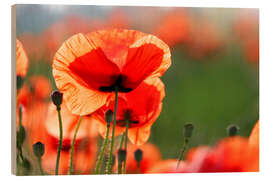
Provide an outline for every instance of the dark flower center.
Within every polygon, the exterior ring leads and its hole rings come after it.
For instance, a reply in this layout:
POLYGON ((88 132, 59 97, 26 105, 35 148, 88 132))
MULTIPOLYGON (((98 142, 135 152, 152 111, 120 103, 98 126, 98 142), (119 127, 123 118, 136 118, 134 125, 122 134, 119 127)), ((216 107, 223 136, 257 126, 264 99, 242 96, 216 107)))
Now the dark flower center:
POLYGON ((127 77, 120 74, 117 78, 113 78, 116 79, 114 83, 110 86, 102 86, 98 89, 101 91, 106 92, 114 92, 117 86, 118 89, 118 92, 126 93, 131 91, 134 89, 130 88, 127 88, 123 86, 123 82, 127 77))

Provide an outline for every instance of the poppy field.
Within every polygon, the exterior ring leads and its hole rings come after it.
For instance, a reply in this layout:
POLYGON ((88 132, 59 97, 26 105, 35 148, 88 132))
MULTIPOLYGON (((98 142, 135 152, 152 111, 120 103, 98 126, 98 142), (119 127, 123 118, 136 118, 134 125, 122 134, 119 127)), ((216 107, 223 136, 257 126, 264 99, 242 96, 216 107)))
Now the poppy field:
POLYGON ((259 9, 227 8, 139 7, 110 6, 26 5, 15 5, 16 17, 16 73, 16 175, 55 175, 110 174, 191 173, 233 172, 259 172, 259 9))

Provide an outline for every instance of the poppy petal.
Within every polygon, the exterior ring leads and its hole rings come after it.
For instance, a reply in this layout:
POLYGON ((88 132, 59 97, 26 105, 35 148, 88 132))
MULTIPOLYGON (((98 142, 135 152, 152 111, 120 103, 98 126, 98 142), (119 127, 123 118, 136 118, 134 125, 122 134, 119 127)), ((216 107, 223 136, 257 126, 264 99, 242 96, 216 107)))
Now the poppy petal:
POLYGON ((128 131, 128 137, 131 142, 131 143, 135 144, 139 146, 139 145, 143 145, 149 138, 151 133, 151 126, 146 126, 148 127, 140 128, 133 128, 128 131))
POLYGON ((89 114, 101 107, 106 101, 110 94, 90 89, 88 84, 83 79, 71 72, 70 67, 69 69, 70 64, 78 58, 90 52, 96 48, 93 44, 90 43, 86 37, 82 34, 78 34, 73 36, 64 43, 57 52, 54 58, 53 65, 53 74, 56 84, 58 88, 64 95, 64 99, 66 102, 68 109, 72 111, 73 114, 84 115, 89 114))
POLYGON ((253 128, 251 133, 249 137, 249 144, 250 146, 259 147, 259 119, 253 128))
POLYGON ((16 42, 16 74, 22 77, 24 77, 26 75, 28 66, 28 58, 21 42, 17 39, 16 42))
POLYGON ((87 34, 88 39, 102 49, 102 50, 108 59, 117 65, 120 69, 120 71, 125 64, 126 62, 127 53, 130 45, 137 41, 141 38, 147 35, 143 33, 135 30, 119 29, 113 29, 111 30, 101 30, 93 32, 87 34))
POLYGON ((124 80, 123 84, 126 88, 130 88, 134 89, 145 79, 149 76, 155 77, 159 77, 163 75, 168 68, 170 67, 171 63, 171 56, 169 48, 165 43, 156 37, 152 35, 148 35, 143 37, 137 41, 129 47, 125 66, 123 68, 122 73, 124 77, 128 77, 124 80))

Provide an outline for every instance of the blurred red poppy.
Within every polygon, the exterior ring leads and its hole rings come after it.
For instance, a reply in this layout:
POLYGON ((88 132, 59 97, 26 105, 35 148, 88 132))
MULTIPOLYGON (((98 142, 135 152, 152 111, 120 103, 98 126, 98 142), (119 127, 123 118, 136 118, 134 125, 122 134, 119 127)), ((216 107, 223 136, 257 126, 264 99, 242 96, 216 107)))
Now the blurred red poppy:
POLYGON ((45 101, 49 98, 52 88, 49 79, 44 76, 40 75, 34 75, 36 76, 31 76, 24 85, 18 94, 18 104, 20 104, 24 106, 25 107, 27 107, 35 105, 35 101, 45 101))
POLYGON ((78 34, 73 36, 66 41, 56 53, 53 64, 53 74, 56 84, 60 91, 64 93, 64 98, 68 107, 74 114, 83 115, 92 113, 105 104, 111 98, 113 98, 115 87, 118 87, 119 93, 127 93, 137 88, 143 81, 149 77, 161 77, 169 67, 171 63, 169 47, 155 36, 145 34, 139 31, 120 29, 114 29, 112 30, 102 30, 90 33, 86 35, 82 34, 78 34))
POLYGON ((45 49, 42 37, 41 35, 37 34, 30 33, 26 32, 27 33, 22 33, 19 37, 24 46, 25 51, 26 51, 30 61, 43 60, 41 59, 45 58, 45 49))
POLYGON ((186 163, 183 161, 181 161, 180 165, 177 169, 178 160, 174 159, 166 159, 168 160, 163 160, 156 163, 149 169, 145 172, 148 173, 152 174, 159 173, 175 173, 180 171, 181 172, 185 169, 186 163))
POLYGON ((176 9, 178 10, 170 11, 165 14, 158 24, 154 31, 156 35, 167 43, 171 46, 177 45, 178 44, 187 42, 189 38, 191 29, 191 18, 190 18, 187 10, 185 9, 180 9, 182 10, 176 9))
POLYGON ((256 9, 244 9, 240 11, 240 12, 234 23, 234 29, 237 36, 240 40, 240 42, 243 48, 244 54, 247 60, 251 62, 255 62, 255 63, 259 61, 259 11, 256 9))
POLYGON ((220 33, 221 31, 217 29, 217 27, 204 20, 199 21, 201 22, 194 22, 193 25, 189 40, 188 39, 187 46, 187 51, 188 55, 192 57, 192 58, 199 59, 205 56, 207 56, 211 55, 219 50, 223 47, 224 42, 220 33))
MULTIPOLYGON (((150 143, 146 143, 145 145, 139 146, 131 144, 128 144, 127 147, 127 152, 126 169, 126 173, 129 174, 141 173, 145 173, 150 169, 157 163, 161 160, 161 154, 159 150, 155 145, 150 143), (136 160, 134 154, 139 148, 142 152, 142 159, 140 163, 140 169, 138 172, 138 165, 136 160)), ((117 161, 116 164, 114 168, 116 172, 118 165, 117 161)), ((117 155, 116 158, 117 160, 117 155)))
POLYGON ((214 148, 203 146, 192 149, 188 152, 187 156, 186 165, 184 169, 177 172, 257 172, 259 169, 259 148, 255 147, 249 146, 248 139, 238 136, 233 137, 225 138, 218 142, 214 148))
MULTIPOLYGON (((125 131, 126 127, 126 123, 130 124, 129 125, 128 134, 129 139, 133 144, 140 145, 144 144, 150 136, 151 131, 151 127, 159 115, 161 111, 162 105, 162 100, 165 95, 164 86, 159 78, 151 78, 146 80, 142 83, 134 90, 129 93, 120 93, 118 99, 118 108, 116 122, 116 136, 125 131), (126 122, 127 115, 129 118, 128 122, 126 122)), ((104 118, 105 112, 109 110, 114 111, 115 102, 111 101, 108 105, 105 105, 95 112, 93 114, 96 116, 100 123, 100 127, 99 130, 102 136, 105 137, 106 131, 106 122, 104 118)))
MULTIPOLYGON (((89 174, 91 171, 95 162, 96 153, 97 149, 97 141, 96 137, 97 133, 96 129, 95 122, 90 119, 91 116, 85 116, 83 118, 76 137, 75 144, 73 159, 74 161, 74 170, 75 174, 89 174)), ((44 170, 50 174, 54 174, 55 170, 55 161, 56 163, 58 145, 59 135, 58 118, 56 109, 55 105, 51 103, 48 111, 47 118, 44 123, 46 131, 46 139, 38 140, 45 144, 45 153, 42 159, 42 165, 44 170)), ((77 115, 73 115, 66 107, 64 102, 61 106, 61 110, 63 130, 63 141, 60 158, 59 171, 60 174, 67 174, 69 167, 70 157, 70 153, 71 145, 76 126, 78 122, 80 117, 77 115)))
POLYGON ((256 147, 259 148, 259 133, 260 135, 259 130, 259 120, 258 120, 253 129, 249 137, 249 146, 254 146, 256 149, 256 147))
POLYGON ((244 54, 248 61, 255 63, 257 63, 259 60, 259 39, 257 38, 253 38, 255 39, 250 39, 246 40, 243 44, 243 48, 244 54))
POLYGON ((16 40, 16 74, 17 76, 21 76, 22 78, 25 77, 26 73, 27 73, 28 65, 28 58, 23 46, 21 42, 17 39, 16 40))

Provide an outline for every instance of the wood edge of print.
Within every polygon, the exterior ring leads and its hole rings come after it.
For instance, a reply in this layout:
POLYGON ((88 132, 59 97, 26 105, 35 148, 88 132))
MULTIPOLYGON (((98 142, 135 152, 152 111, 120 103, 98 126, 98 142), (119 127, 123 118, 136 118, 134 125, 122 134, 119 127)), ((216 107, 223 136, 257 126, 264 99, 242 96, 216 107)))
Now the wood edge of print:
POLYGON ((17 169, 16 160, 16 5, 12 5, 11 8, 11 173, 14 175, 16 175, 16 167, 17 169))

